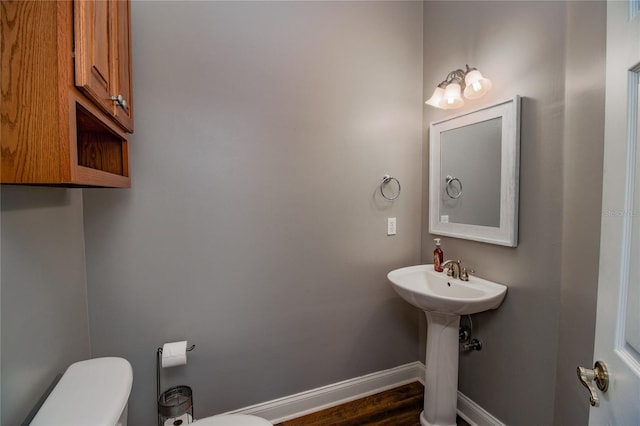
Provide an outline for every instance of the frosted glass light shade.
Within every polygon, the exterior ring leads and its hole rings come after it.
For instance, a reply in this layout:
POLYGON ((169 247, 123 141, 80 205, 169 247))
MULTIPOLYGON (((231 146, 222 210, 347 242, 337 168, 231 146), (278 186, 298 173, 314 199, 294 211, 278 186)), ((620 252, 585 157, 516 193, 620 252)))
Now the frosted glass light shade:
POLYGON ((436 107, 440 108, 440 103, 443 99, 445 90, 442 88, 438 86, 433 93, 431 97, 425 103, 434 107, 436 107))
POLYGON ((458 69, 449 73, 444 81, 438 85, 430 98, 425 103, 431 106, 443 109, 453 109, 463 107, 465 102, 463 98, 462 87, 464 87, 464 98, 471 99, 476 99, 481 97, 491 89, 492 85, 492 81, 486 78, 475 68, 471 68, 467 63, 466 70, 458 69))
POLYGON ((444 96, 439 106, 444 109, 453 109, 461 107, 464 105, 464 101, 461 96, 461 86, 457 83, 453 82, 448 84, 444 91, 444 96))
POLYGON ((477 70, 473 69, 467 73, 465 77, 465 81, 466 87, 464 91, 464 96, 469 99, 476 99, 481 97, 491 89, 492 85, 491 81, 483 77, 481 73, 477 70))

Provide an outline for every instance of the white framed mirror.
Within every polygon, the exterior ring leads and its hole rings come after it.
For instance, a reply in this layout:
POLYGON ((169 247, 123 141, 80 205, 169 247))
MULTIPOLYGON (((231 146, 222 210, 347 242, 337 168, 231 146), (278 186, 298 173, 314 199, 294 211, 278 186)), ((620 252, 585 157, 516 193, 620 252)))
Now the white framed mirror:
POLYGON ((520 130, 520 96, 514 97, 477 110, 456 115, 430 124, 430 139, 429 232, 433 234, 473 240, 513 247, 517 246, 520 130))

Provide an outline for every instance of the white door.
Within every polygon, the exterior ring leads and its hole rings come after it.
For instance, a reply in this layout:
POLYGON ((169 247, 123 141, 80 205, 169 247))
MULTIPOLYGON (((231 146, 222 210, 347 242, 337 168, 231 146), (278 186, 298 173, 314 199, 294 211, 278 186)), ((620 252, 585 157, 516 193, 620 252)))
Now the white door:
POLYGON ((609 375, 609 389, 605 392, 598 391, 600 402, 598 407, 591 407, 589 426, 617 425, 622 426, 640 426, 640 156, 638 103, 640 87, 640 0, 624 1, 608 1, 607 16, 606 98, 603 207, 597 314, 594 359, 605 362, 609 375))

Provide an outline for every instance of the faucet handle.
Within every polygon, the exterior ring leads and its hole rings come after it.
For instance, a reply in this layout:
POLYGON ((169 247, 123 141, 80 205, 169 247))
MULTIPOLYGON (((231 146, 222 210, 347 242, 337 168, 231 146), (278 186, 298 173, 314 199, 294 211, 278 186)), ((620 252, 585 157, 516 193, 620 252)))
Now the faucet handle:
POLYGON ((446 263, 446 272, 447 276, 453 277, 454 273, 454 265, 455 261, 451 260, 448 261, 444 263, 446 263))
POLYGON ((467 268, 465 267, 463 267, 460 274, 460 280, 464 281, 468 281, 469 279, 469 273, 475 273, 475 271, 471 269, 472 270, 467 270, 467 268))
POLYGON ((459 274, 461 259, 455 260, 455 261, 451 259, 446 261, 441 265, 447 268, 446 272, 447 276, 453 277, 454 278, 458 278, 454 268, 455 268, 454 264, 458 264, 458 272, 459 274))

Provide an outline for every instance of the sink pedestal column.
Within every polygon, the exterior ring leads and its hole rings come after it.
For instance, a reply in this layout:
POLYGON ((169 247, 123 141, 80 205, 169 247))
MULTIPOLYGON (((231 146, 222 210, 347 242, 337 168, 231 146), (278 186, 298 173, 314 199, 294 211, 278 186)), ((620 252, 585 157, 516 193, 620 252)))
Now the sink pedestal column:
POLYGON ((445 314, 425 311, 427 322, 426 364, 424 410, 419 417, 422 426, 456 426, 457 393, 458 385, 459 333, 460 316, 455 314, 445 314))

